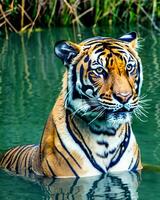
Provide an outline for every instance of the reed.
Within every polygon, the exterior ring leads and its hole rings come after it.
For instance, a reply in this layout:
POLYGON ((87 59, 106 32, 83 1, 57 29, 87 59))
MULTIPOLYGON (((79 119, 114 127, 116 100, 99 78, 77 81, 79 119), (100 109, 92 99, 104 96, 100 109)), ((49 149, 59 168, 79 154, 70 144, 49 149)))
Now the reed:
POLYGON ((160 0, 111 0, 48 0, 2 0, 0 3, 0 26, 1 30, 6 31, 13 31, 17 33, 27 31, 31 32, 35 28, 39 28, 58 26, 92 26, 94 27, 100 25, 115 25, 120 24, 125 26, 136 25, 140 25, 145 27, 149 25, 158 31, 160 31, 158 21, 160 21, 160 0))

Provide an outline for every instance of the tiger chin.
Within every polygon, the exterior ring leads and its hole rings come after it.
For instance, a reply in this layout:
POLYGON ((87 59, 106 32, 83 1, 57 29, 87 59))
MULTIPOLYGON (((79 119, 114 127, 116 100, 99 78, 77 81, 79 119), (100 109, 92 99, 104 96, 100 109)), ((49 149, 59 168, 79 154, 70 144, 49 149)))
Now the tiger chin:
POLYGON ((22 175, 29 176, 34 174, 42 176, 55 177, 75 177, 92 176, 104 173, 120 171, 137 171, 142 169, 140 152, 134 135, 132 131, 131 122, 132 112, 138 108, 139 100, 143 77, 142 76, 142 64, 137 52, 137 35, 134 31, 116 39, 109 37, 95 37, 84 40, 78 44, 67 41, 61 41, 55 44, 55 53, 63 62, 66 67, 66 72, 64 73, 62 90, 47 120, 41 140, 40 145, 27 145, 15 147, 7 151, 0 160, 0 167, 22 175))

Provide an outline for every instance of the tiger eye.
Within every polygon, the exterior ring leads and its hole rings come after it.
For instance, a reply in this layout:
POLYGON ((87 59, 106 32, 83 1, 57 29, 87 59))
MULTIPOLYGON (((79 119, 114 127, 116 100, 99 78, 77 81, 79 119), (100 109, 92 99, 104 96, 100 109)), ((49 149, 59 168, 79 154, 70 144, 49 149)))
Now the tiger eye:
POLYGON ((100 74, 103 73, 104 69, 103 71, 103 68, 99 67, 96 69, 96 72, 100 74))

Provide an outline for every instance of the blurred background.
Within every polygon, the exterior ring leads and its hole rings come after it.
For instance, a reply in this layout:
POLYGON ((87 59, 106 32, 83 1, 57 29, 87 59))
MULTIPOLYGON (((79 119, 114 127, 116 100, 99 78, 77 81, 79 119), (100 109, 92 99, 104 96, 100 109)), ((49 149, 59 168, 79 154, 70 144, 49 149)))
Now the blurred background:
POLYGON ((129 26, 142 26, 146 28, 152 28, 158 31, 160 31, 159 25, 160 21, 160 0, 0 0, 0 26, 7 34, 7 30, 17 32, 31 31, 36 28, 43 28, 59 26, 83 26, 95 28, 97 26, 103 25, 110 26, 122 24, 120 25, 126 28, 129 26))

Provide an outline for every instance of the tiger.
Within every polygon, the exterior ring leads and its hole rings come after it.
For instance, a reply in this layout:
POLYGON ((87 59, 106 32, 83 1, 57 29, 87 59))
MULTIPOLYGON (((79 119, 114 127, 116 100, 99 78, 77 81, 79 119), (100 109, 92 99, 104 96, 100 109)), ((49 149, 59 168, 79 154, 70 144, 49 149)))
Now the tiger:
POLYGON ((141 90, 143 80, 142 63, 137 51, 138 47, 138 37, 136 32, 130 32, 116 39, 111 37, 106 37, 98 36, 86 39, 78 43, 64 40, 57 42, 54 47, 55 54, 63 63, 66 68, 62 82, 62 88, 54 106, 50 113, 43 132, 39 145, 25 145, 12 148, 2 155, 0 162, 0 167, 16 174, 20 174, 24 176, 38 175, 48 177, 77 177, 94 176, 111 172, 130 171, 137 171, 142 170, 141 155, 131 124, 133 112, 138 109, 141 90))

